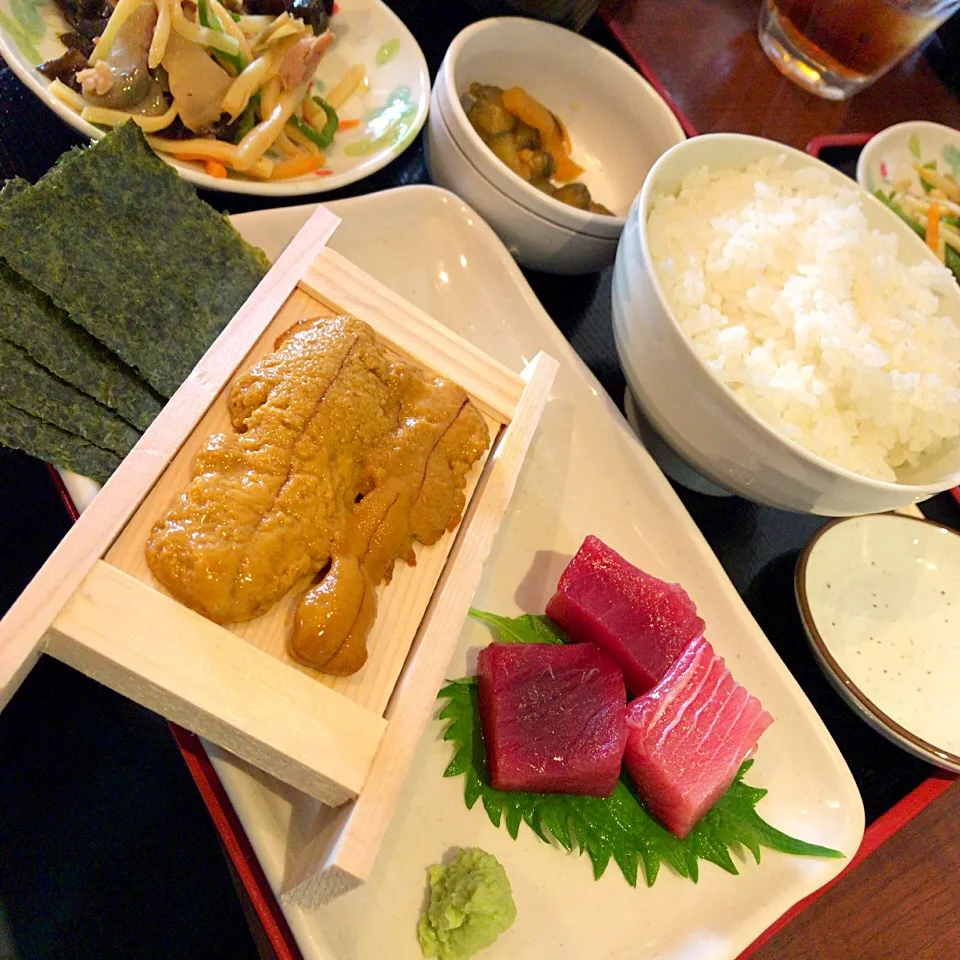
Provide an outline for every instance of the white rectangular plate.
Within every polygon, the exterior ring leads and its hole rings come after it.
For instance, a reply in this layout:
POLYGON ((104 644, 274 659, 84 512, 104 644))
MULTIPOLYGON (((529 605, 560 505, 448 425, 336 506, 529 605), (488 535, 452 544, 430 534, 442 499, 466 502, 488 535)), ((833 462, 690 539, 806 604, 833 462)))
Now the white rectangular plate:
MULTIPOLYGON (((539 304, 504 247, 486 225, 453 195, 432 187, 409 187, 330 204, 343 221, 329 245, 387 285, 512 369, 519 369, 541 348, 560 360, 561 369, 474 604, 501 614, 542 611, 562 569, 587 533, 595 533, 633 562, 653 574, 682 583, 699 607, 713 645, 777 720, 762 740, 748 781, 771 790, 758 809, 770 823, 798 837, 854 854, 864 831, 863 807, 852 776, 822 722, 751 616, 686 510, 613 404, 539 304)), ((414 932, 424 898, 426 867, 457 846, 481 846, 502 860, 519 910, 516 923, 483 957, 531 960, 641 958, 712 960, 735 957, 786 909, 838 874, 845 861, 795 858, 765 850, 760 866, 746 859, 737 878, 705 863, 696 885, 663 869, 654 889, 630 889, 613 863, 596 883, 588 860, 542 843, 523 825, 517 842, 491 825, 481 806, 465 810, 462 778, 443 779, 452 748, 440 740, 443 724, 435 720, 420 745, 373 874, 368 884, 325 907, 308 911, 288 903, 282 908, 306 960, 415 960, 421 956, 414 932)), ((207 750, 275 892, 280 895, 316 818, 317 804, 211 746, 207 750)), ((233 219, 245 237, 275 257, 309 215, 311 206, 249 213, 233 219)), ((473 671, 477 649, 491 639, 484 627, 467 623, 448 675, 455 678, 473 671)))

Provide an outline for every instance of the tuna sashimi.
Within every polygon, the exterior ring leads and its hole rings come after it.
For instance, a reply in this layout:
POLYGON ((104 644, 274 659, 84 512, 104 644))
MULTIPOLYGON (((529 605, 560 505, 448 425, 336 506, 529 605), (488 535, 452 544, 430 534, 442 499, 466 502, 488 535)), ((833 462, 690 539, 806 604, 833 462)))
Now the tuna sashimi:
POLYGON ((546 607, 546 614, 576 642, 590 641, 604 649, 623 670, 627 688, 633 696, 646 692, 660 680, 688 644, 703 634, 705 623, 697 614, 695 605, 681 586, 664 582, 632 565, 595 536, 588 536, 561 576, 556 592, 546 607))
POLYGON ((605 653, 593 644, 562 645, 493 643, 480 651, 477 670, 481 717, 492 786, 499 790, 578 794, 605 797, 611 794, 620 774, 626 735, 625 717, 626 696, 622 671, 605 653))
POLYGON ((709 642, 701 638, 690 644, 655 688, 627 705, 628 737, 624 761, 648 810, 679 838, 684 838, 730 786, 743 760, 752 753, 761 734, 774 720, 763 708, 760 701, 734 680, 723 659, 716 655, 709 642))

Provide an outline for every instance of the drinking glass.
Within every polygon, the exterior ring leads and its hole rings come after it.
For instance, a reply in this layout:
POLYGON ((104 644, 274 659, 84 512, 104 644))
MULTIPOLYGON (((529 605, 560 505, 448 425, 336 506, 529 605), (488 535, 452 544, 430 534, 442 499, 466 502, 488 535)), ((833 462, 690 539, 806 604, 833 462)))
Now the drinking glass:
POLYGON ((875 81, 920 44, 960 7, 960 0, 761 0, 759 38, 763 49, 782 73, 814 94, 832 100, 845 100, 875 81))

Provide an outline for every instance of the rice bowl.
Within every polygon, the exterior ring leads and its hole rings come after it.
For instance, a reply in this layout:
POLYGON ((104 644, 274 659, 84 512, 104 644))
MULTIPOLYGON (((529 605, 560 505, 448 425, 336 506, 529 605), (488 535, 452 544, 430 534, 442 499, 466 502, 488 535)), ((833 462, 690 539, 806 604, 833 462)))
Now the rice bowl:
POLYGON ((697 353, 741 400, 779 431, 825 459, 863 476, 896 482, 898 469, 912 466, 960 433, 960 328, 940 308, 940 296, 955 284, 950 271, 929 260, 910 265, 901 261, 899 236, 869 228, 857 186, 838 187, 818 168, 787 170, 782 157, 766 157, 742 169, 709 170, 704 166, 685 177, 678 192, 654 199, 648 219, 649 248, 666 300, 697 353))
MULTIPOLYGON (((878 479, 836 463, 802 443, 803 425, 792 431, 760 414, 709 360, 711 351, 693 344, 671 302, 672 296, 655 260, 649 219, 655 205, 663 196, 679 194, 683 181, 705 166, 711 171, 743 171, 760 160, 781 164, 784 172, 812 170, 825 177, 831 191, 854 190, 868 229, 897 236, 898 259, 908 269, 924 263, 938 264, 935 256, 901 219, 841 173, 796 149, 761 138, 738 134, 706 134, 680 144, 663 155, 651 171, 632 208, 620 242, 613 280, 613 326, 618 354, 629 386, 645 418, 678 456, 704 478, 729 491, 774 507, 829 516, 844 516, 890 510, 925 499, 960 483, 960 436, 949 437, 895 469, 896 479, 878 479)), ((960 329, 960 288, 955 284, 938 291, 939 311, 960 329)), ((688 223, 690 233, 714 231, 701 212, 696 227, 688 223)), ((792 366, 778 377, 779 388, 788 387, 792 366)), ((860 414, 859 424, 870 423, 872 410, 860 414)), ((702 241, 689 237, 683 242, 697 247, 702 241)), ((772 245, 766 237, 758 246, 765 250, 772 245)))

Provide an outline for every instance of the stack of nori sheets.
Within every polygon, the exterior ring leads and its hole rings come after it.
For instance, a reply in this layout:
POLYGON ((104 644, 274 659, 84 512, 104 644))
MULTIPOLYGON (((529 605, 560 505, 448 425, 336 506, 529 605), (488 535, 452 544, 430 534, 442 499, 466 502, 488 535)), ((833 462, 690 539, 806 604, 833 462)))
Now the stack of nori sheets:
POLYGON ((195 191, 151 151, 138 127, 131 122, 117 128, 93 146, 69 152, 35 185, 9 180, 0 193, 0 442, 102 482, 109 476, 265 274, 268 264, 262 253, 246 244, 223 217, 197 198, 195 191))

